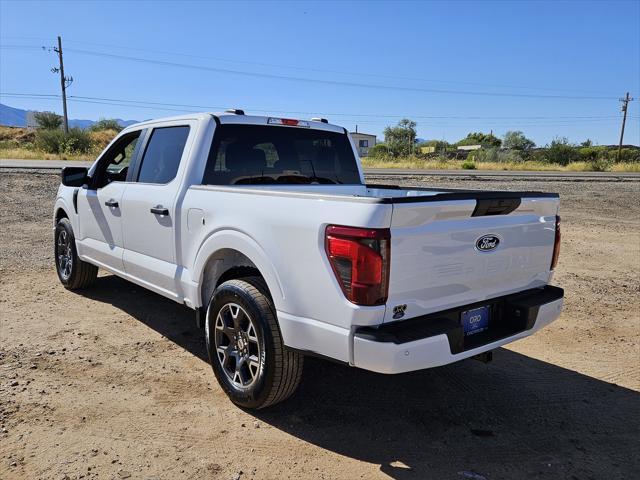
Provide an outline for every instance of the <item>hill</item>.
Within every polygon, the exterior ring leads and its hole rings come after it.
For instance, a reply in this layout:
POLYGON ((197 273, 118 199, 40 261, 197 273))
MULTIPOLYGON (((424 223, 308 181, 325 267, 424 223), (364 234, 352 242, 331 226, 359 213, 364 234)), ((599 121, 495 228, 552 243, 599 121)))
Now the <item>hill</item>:
MULTIPOLYGON (((27 110, 16 108, 0 103, 0 126, 6 126, 27 127, 27 110)), ((94 120, 78 119, 69 119, 69 127, 78 127, 84 129, 88 128, 96 122, 94 120)), ((138 122, 138 120, 130 120, 116 119, 120 125, 124 127, 138 122)))

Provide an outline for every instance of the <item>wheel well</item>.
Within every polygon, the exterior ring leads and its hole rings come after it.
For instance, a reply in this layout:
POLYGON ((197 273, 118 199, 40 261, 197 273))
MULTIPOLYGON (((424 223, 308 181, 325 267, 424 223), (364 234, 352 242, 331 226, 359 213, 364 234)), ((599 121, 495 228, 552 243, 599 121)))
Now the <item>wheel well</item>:
POLYGON ((258 269, 254 267, 248 266, 236 266, 238 267, 233 267, 223 273, 218 279, 216 283, 216 287, 229 280, 252 276, 258 276, 263 278, 258 269))
POLYGON ((212 255, 207 262, 203 273, 201 285, 201 304, 205 309, 213 292, 219 285, 228 280, 241 278, 251 276, 259 276, 264 279, 263 275, 252 261, 242 253, 232 249, 222 249, 212 255))
POLYGON ((68 219, 69 218, 66 212, 63 208, 59 208, 56 212, 55 217, 55 223, 57 224, 61 219, 66 218, 68 219))

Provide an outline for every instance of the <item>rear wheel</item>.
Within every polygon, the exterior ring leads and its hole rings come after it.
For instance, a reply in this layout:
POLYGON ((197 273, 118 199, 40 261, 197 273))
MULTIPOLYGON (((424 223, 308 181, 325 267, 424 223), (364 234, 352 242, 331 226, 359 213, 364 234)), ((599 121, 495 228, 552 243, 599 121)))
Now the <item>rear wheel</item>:
POLYGON ((95 280, 97 276, 98 268, 93 265, 83 261, 77 256, 74 233, 70 222, 67 218, 63 218, 57 223, 54 235, 54 250, 57 274, 61 282, 66 288, 71 290, 89 287, 95 280))
POLYGON ((284 346, 276 319, 275 310, 264 281, 259 276, 226 281, 215 290, 208 305, 205 325, 207 346, 211 365, 218 380, 224 391, 234 403, 242 407, 259 409, 281 402, 294 393, 300 381, 303 364, 303 357, 300 353, 289 350, 284 346))

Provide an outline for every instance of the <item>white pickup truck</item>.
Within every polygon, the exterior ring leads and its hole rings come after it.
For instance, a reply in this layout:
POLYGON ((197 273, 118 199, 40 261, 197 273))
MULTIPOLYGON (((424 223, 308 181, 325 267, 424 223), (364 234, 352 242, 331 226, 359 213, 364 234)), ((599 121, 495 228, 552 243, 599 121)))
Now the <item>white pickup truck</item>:
POLYGON ((313 354, 372 371, 392 374, 439 366, 479 355, 537 331, 559 317, 564 291, 549 284, 558 258, 560 237, 557 193, 400 188, 393 186, 367 185, 349 132, 320 118, 309 121, 246 115, 239 109, 219 114, 203 113, 144 122, 124 129, 89 168, 65 167, 54 208, 55 258, 59 279, 67 289, 88 288, 101 268, 196 310, 196 320, 203 325, 210 359, 216 378, 233 402, 246 408, 263 408, 290 397, 300 381, 304 355, 313 354))

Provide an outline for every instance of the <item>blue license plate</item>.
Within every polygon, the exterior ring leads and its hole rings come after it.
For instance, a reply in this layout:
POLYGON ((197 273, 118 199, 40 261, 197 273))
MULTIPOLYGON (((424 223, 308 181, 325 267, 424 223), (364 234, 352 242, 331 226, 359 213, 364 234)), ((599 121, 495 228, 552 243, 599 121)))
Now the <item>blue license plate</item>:
POLYGON ((466 336, 473 335, 487 330, 489 326, 490 310, 488 306, 485 306, 462 312, 461 316, 461 320, 465 337, 466 336))

